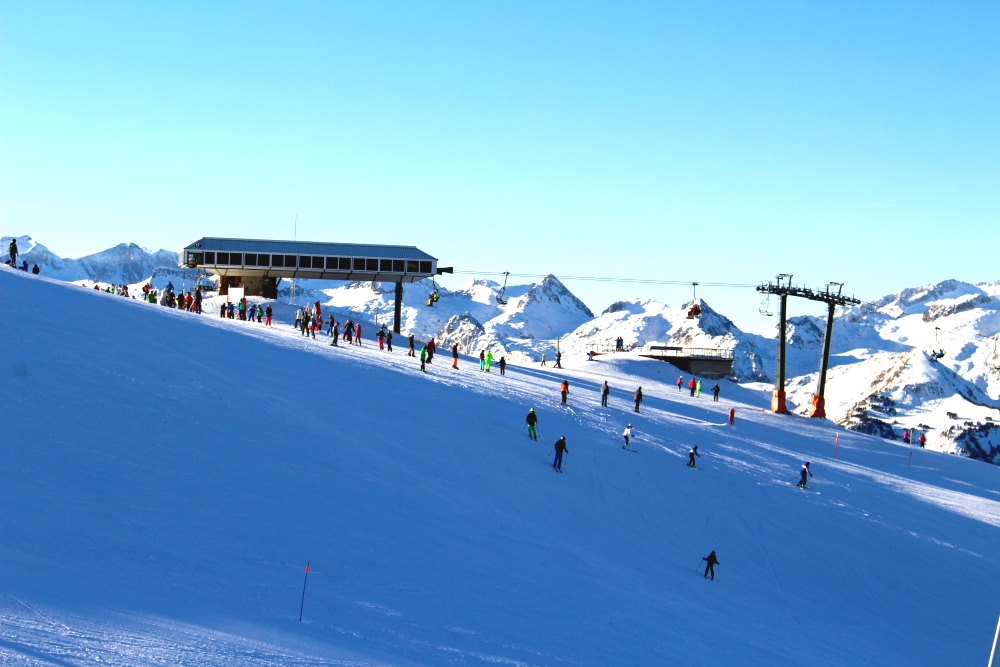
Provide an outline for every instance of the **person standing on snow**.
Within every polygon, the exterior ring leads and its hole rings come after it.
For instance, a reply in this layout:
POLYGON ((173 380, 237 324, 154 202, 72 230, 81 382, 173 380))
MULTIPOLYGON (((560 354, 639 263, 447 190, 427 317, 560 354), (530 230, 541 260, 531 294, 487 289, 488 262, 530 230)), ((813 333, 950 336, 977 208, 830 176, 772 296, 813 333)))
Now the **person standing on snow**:
POLYGON ((409 348, 407 356, 415 356, 415 349, 414 334, 411 333, 408 338, 409 348))
POLYGON ((918 441, 920 448, 924 448, 925 447, 926 439, 924 434, 921 434, 918 439, 918 441))
POLYGON ((362 340, 361 336, 362 328, 360 323, 357 323, 355 330, 355 342, 358 346, 362 346, 362 340))
POLYGON ((700 397, 702 389, 702 384, 700 380, 699 379, 696 385, 696 397, 700 397))
POLYGON ((607 381, 605 381, 602 387, 601 392, 601 404, 604 408, 608 406, 608 400, 609 396, 610 388, 607 381))
POLYGON ((736 415, 735 407, 732 407, 729 412, 729 426, 732 427, 735 425, 735 413, 736 415))
POLYGON ((491 372, 491 367, 493 359, 492 351, 487 350, 485 358, 485 372, 491 372))
POLYGON ((433 357, 436 352, 436 344, 434 338, 432 337, 426 346, 427 348, 427 364, 433 363, 432 362, 433 357))
POLYGON ((677 384, 678 392, 680 392, 682 388, 683 381, 683 377, 679 376, 676 383, 677 384))
POLYGON ((546 365, 546 356, 544 352, 541 355, 541 361, 540 365, 543 367, 547 366, 546 365))
POLYGON ((711 574, 711 579, 714 581, 715 572, 714 567, 720 563, 714 550, 706 557, 704 556, 702 560, 706 561, 706 566, 704 576, 707 579, 711 574))
POLYGON ((694 445, 692 449, 689 450, 689 458, 687 466, 692 468, 696 467, 695 457, 700 458, 700 454, 698 451, 698 445, 694 445))
POLYGON ((452 347, 453 363, 453 368, 458 370, 458 344, 454 343, 452 347))
POLYGON ((690 396, 693 397, 695 396, 696 382, 695 378, 693 376, 689 382, 690 396))
POLYGON ((338 340, 339 338, 339 328, 340 326, 339 322, 334 321, 332 328, 332 339, 331 346, 339 346, 338 340))
POLYGON ((8 247, 10 258, 10 265, 16 269, 17 265, 16 261, 18 253, 18 247, 17 249, 16 239, 12 238, 10 242, 8 247))
POLYGON ((561 352, 557 350, 556 357, 556 362, 554 366, 554 368, 562 368, 561 363, 561 352))
POLYGON ((426 372, 427 349, 425 344, 422 348, 419 356, 420 358, 420 372, 426 372))
POLYGON ((567 398, 569 390, 569 384, 567 380, 563 380, 560 386, 561 400, 562 404, 565 405, 567 404, 567 398))
POLYGON ((562 472, 562 461, 564 452, 568 452, 568 449, 566 445, 566 440, 565 436, 561 436, 554 444, 555 453, 555 457, 553 462, 553 466, 557 471, 562 472))
POLYGON ((716 383, 713 387, 712 389, 713 393, 713 402, 717 402, 719 398, 719 394, 721 389, 718 383, 716 383))
POLYGON ((810 467, 811 463, 807 460, 802 466, 800 472, 800 479, 797 485, 798 487, 805 488, 807 487, 807 477, 812 477, 813 475, 811 472, 810 467))
POLYGON ((623 432, 624 444, 622 447, 623 449, 627 449, 631 438, 633 434, 633 429, 632 424, 628 424, 623 432))
POLYGON ((536 426, 538 419, 533 407, 531 409, 526 417, 526 421, 529 438, 536 441, 538 440, 538 435, 536 426))
POLYGON ((643 399, 643 396, 641 387, 640 385, 634 394, 635 407, 634 410, 638 414, 640 411, 640 405, 643 399))
POLYGON ((506 361, 505 356, 501 356, 501 357, 498 363, 499 364, 500 374, 501 376, 505 375, 506 361))
POLYGON ((479 356, 480 362, 480 369, 481 371, 485 371, 485 352, 481 351, 479 356))

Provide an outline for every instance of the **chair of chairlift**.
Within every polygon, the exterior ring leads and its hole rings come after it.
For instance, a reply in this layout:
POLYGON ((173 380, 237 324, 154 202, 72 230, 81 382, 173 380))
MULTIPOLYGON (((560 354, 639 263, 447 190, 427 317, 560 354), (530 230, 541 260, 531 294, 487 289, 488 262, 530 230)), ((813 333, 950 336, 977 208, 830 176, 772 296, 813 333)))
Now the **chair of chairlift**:
POLYGON ((509 272, 505 270, 504 275, 505 276, 503 285, 500 291, 497 293, 496 298, 497 303, 501 305, 505 305, 509 302, 504 297, 505 287, 506 289, 507 277, 509 276, 509 272))

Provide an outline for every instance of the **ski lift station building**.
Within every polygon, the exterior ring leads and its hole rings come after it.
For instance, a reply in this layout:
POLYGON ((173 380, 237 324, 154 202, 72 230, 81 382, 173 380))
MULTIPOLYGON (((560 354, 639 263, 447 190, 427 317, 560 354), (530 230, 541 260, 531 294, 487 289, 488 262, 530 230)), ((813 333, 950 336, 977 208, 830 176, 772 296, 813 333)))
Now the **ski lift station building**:
POLYGON ((276 300, 278 279, 283 278, 295 279, 393 282, 396 286, 395 320, 394 331, 399 332, 403 285, 444 273, 452 273, 452 268, 438 268, 437 259, 413 246, 288 241, 205 237, 183 248, 179 256, 181 266, 205 271, 219 276, 219 295, 228 295, 230 288, 240 288, 242 293, 276 300))

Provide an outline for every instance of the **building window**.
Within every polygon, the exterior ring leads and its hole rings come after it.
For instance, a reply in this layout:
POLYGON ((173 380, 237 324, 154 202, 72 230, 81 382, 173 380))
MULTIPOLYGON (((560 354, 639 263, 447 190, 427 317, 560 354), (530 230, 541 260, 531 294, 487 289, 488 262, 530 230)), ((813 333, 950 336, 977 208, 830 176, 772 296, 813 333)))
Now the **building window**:
POLYGON ((250 266, 257 266, 257 254, 253 253, 245 253, 245 265, 250 266))
POLYGON ((379 261, 379 271, 385 273, 392 272, 392 260, 383 259, 379 261))
POLYGON ((428 274, 432 273, 431 265, 431 261, 422 261, 419 263, 420 269, 420 273, 428 274))
POLYGON ((370 272, 378 272, 378 259, 366 259, 366 270, 370 272))
POLYGON ((217 255, 217 264, 222 265, 230 265, 230 254, 227 252, 218 252, 217 255))
POLYGON ((294 255, 284 255, 284 266, 287 268, 295 268, 297 265, 297 257, 294 255))
POLYGON ((324 267, 325 261, 323 257, 318 256, 314 256, 312 259, 312 268, 321 270, 325 268, 324 267))
POLYGON ((216 262, 216 252, 205 252, 205 265, 214 265, 216 262))
POLYGON ((404 272, 404 260, 392 260, 392 272, 400 274, 404 272))
POLYGON ((339 260, 339 269, 342 271, 351 271, 351 258, 347 257, 340 257, 339 260))
POLYGON ((326 270, 338 270, 338 258, 334 257, 326 257, 326 270))
POLYGON ((270 267, 270 256, 267 254, 258 254, 257 259, 257 266, 264 267, 270 267))
POLYGON ((354 263, 353 270, 358 271, 364 271, 365 265, 365 260, 362 258, 354 258, 354 263))
POLYGON ((407 266, 406 273, 419 273, 419 263, 414 260, 407 260, 407 266))

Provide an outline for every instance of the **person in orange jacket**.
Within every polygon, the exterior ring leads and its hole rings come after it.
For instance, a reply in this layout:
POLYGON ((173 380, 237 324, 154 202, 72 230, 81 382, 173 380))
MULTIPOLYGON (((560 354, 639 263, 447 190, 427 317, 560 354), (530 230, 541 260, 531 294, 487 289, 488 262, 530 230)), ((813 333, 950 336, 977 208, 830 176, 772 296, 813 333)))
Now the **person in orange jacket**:
POLYGON ((561 400, 562 404, 567 405, 567 398, 569 390, 569 384, 567 380, 563 380, 560 386, 561 400))

